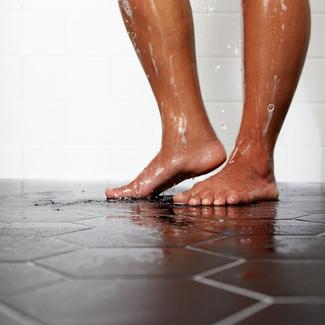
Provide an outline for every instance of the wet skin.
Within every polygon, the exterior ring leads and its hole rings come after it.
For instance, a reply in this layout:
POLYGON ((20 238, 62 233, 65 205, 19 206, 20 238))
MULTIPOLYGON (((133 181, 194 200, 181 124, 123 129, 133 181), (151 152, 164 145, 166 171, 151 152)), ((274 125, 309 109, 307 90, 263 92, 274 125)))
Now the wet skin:
POLYGON ((162 122, 162 139, 161 148, 159 152, 140 175, 128 185, 115 189, 106 189, 107 198, 123 198, 127 197, 142 198, 162 191, 188 178, 208 173, 224 163, 226 159, 226 154, 223 146, 219 141, 208 119, 203 103, 198 82, 193 33, 193 22, 190 4, 186 1, 168 1, 135 0, 119 2, 126 27, 137 54, 147 75, 158 105, 162 122))
MULTIPOLYGON (((257 201, 278 199, 278 192, 274 175, 273 153, 277 138, 291 103, 301 73, 309 43, 310 29, 310 10, 308 0, 243 0, 244 34, 244 103, 242 121, 234 150, 224 168, 217 174, 195 185, 191 190, 174 195, 174 203, 196 205, 217 205, 251 203, 257 201)), ((162 191, 186 178, 204 174, 220 166, 226 159, 224 148, 217 138, 207 117, 202 100, 197 76, 194 45, 192 14, 189 2, 185 0, 179 1, 130 0, 119 2, 125 23, 154 93, 160 110, 163 128, 161 150, 145 170, 130 184, 118 189, 110 189, 106 191, 107 197, 145 197, 162 191)))

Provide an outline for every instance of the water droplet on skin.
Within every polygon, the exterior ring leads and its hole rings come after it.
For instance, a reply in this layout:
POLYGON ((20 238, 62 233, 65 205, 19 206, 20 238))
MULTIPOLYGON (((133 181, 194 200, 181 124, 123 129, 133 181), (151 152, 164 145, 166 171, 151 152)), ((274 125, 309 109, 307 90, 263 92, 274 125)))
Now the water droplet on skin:
POLYGON ((286 3, 285 5, 285 0, 281 0, 281 11, 283 12, 287 11, 287 8, 288 10, 286 3))
POLYGON ((187 144, 187 141, 185 136, 186 130, 186 126, 187 122, 185 117, 178 117, 178 132, 179 136, 181 136, 182 143, 185 145, 187 144))
POLYGON ((128 1, 129 0, 122 0, 121 3, 122 3, 122 7, 127 16, 130 16, 128 17, 132 18, 133 14, 131 7, 128 1))
POLYGON ((158 167, 155 173, 155 176, 159 176, 163 173, 164 169, 163 167, 158 167))
POLYGON ((269 104, 267 108, 267 109, 269 112, 273 112, 275 109, 275 105, 273 104, 269 104))

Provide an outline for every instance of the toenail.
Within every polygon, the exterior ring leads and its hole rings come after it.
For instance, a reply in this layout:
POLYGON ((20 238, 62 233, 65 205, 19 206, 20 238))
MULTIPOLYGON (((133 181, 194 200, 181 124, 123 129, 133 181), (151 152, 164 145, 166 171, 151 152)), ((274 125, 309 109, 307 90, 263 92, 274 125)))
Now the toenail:
POLYGON ((208 199, 203 199, 202 202, 203 205, 208 205, 210 203, 208 199))
POLYGON ((191 205, 196 205, 197 203, 195 199, 191 199, 191 201, 190 199, 188 203, 191 205))
POLYGON ((227 202, 231 204, 234 203, 235 203, 236 199, 233 197, 229 197, 228 199, 227 197, 227 202))
POLYGON ((214 201, 214 205, 221 205, 223 203, 222 199, 217 199, 214 201))

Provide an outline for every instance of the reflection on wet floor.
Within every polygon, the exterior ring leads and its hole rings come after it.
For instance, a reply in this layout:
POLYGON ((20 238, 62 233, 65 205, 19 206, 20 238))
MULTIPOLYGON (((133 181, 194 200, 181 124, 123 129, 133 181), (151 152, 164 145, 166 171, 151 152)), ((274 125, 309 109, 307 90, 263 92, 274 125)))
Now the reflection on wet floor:
POLYGON ((325 318, 322 307, 325 302, 325 285, 323 280, 325 269, 325 188, 320 185, 281 185, 281 200, 276 202, 265 202, 239 207, 193 207, 173 205, 170 195, 150 200, 124 201, 105 201, 101 192, 104 186, 97 184, 79 186, 66 184, 56 185, 55 191, 49 190, 51 185, 28 183, 18 186, 12 183, 13 192, 0 197, 0 324, 32 323, 57 324, 176 324, 253 323, 274 324, 307 322, 324 324, 325 318))

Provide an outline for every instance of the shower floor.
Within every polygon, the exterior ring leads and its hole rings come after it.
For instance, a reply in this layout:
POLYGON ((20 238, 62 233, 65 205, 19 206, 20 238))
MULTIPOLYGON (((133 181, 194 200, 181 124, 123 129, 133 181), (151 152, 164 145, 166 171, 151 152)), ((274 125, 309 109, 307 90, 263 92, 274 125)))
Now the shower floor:
POLYGON ((104 184, 95 183, 79 184, 8 181, 0 181, 0 324, 51 324, 55 325, 146 324, 325 324, 325 186, 318 184, 280 184, 281 197, 279 202, 267 202, 241 207, 190 207, 172 205, 170 195, 149 201, 106 202, 103 196, 104 184))

